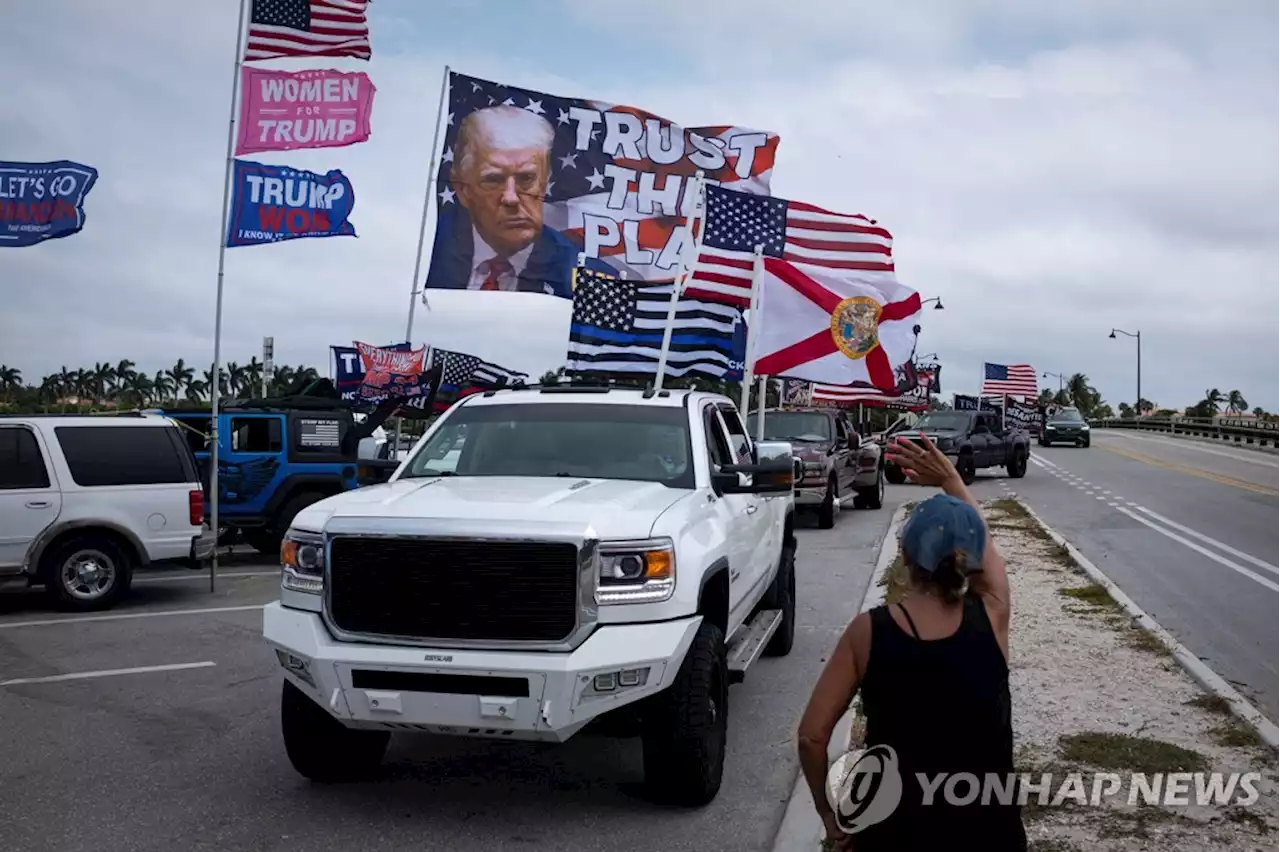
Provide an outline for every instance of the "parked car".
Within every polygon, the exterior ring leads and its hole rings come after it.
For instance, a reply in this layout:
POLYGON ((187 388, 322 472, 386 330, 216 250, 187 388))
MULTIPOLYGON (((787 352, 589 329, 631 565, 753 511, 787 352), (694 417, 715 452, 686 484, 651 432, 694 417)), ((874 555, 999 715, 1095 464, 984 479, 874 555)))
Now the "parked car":
MULTIPOLYGON (((999 412, 947 410, 930 412, 923 416, 906 436, 908 440, 928 440, 934 442, 943 453, 950 457, 965 483, 969 484, 976 478, 976 470, 1004 466, 1011 478, 1022 478, 1025 474, 1030 454, 1030 439, 1026 432, 1015 428, 1004 429, 999 412)), ((886 475, 891 483, 905 482, 905 475, 896 465, 889 463, 886 475)))
POLYGON ((1090 427, 1077 408, 1062 408, 1047 418, 1039 442, 1039 446, 1050 446, 1055 443, 1070 443, 1078 447, 1088 448, 1090 444, 1090 427))
POLYGON ((263 631, 282 668, 281 729, 286 753, 298 773, 320 783, 368 777, 377 770, 393 732, 562 743, 587 727, 640 738, 646 786, 655 798, 683 806, 705 806, 721 788, 731 718, 729 688, 760 655, 788 655, 795 636, 794 462, 789 444, 752 442, 730 398, 685 390, 646 391, 565 386, 492 392, 465 397, 434 423, 389 481, 315 502, 294 517, 283 548, 280 600, 264 608, 263 631))
POLYGON ((135 568, 171 563, 198 567, 213 551, 214 537, 204 524, 204 492, 195 462, 175 422, 160 416, 138 414, 106 416, 0 416, 0 579, 42 585, 63 609, 82 611, 107 609, 129 590, 135 568))
MULTIPOLYGON (((764 416, 764 440, 790 442, 803 465, 803 473, 796 490, 796 507, 801 510, 816 512, 819 528, 829 529, 834 526, 835 516, 844 501, 850 500, 857 509, 878 509, 882 507, 885 487, 882 447, 873 440, 860 438, 846 414, 840 409, 815 407, 766 409, 764 416)), ((753 436, 758 434, 758 412, 753 412, 748 419, 748 430, 753 436)))

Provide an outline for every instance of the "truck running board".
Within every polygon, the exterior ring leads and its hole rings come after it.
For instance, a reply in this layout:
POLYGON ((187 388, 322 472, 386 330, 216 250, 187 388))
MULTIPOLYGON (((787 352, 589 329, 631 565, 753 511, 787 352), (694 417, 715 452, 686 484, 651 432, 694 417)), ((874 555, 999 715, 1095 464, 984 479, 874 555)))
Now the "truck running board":
POLYGON ((780 610, 762 610, 746 625, 737 634, 727 650, 727 657, 730 683, 744 682, 746 671, 760 656, 763 650, 782 622, 783 614, 780 610))

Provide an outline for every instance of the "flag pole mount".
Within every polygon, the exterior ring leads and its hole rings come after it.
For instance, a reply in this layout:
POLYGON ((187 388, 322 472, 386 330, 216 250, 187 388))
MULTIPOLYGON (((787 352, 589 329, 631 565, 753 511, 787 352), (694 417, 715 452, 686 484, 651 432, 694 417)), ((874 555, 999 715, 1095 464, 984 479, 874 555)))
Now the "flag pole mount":
POLYGON ((692 272, 701 243, 701 228, 695 237, 694 230, 704 203, 705 171, 699 170, 687 189, 692 195, 689 214, 686 218, 686 233, 680 273, 673 282, 671 296, 656 371, 654 390, 662 390, 678 302, 689 276, 692 272))
POLYGON ((240 79, 245 49, 247 0, 240 0, 237 22, 237 38, 227 139, 216 288, 214 330, 214 346, 211 387, 210 392, 212 444, 210 456, 210 526, 215 541, 209 568, 209 592, 215 592, 218 560, 219 511, 220 481, 219 473, 220 457, 219 411, 220 403, 221 335, 224 289, 225 258, 231 185, 235 158, 234 151, 236 119, 240 89, 240 79))

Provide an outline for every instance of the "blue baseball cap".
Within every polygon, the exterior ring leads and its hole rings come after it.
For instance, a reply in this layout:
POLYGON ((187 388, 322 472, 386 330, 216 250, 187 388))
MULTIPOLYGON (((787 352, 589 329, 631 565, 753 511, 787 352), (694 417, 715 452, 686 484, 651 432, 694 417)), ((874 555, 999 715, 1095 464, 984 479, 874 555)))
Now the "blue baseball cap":
POLYGON ((905 523, 902 534, 902 547, 910 563, 929 573, 936 571, 942 560, 958 551, 963 552, 971 571, 977 571, 985 551, 986 537, 983 521, 977 510, 964 501, 945 494, 937 494, 917 505, 905 523))

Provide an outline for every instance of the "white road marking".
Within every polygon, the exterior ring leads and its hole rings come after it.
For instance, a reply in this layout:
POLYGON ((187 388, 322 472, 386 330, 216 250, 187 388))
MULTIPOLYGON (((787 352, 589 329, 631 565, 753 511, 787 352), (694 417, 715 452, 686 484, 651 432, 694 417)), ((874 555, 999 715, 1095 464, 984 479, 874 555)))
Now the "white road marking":
MULTIPOLYGON (((208 581, 208 572, 193 572, 189 574, 165 576, 148 576, 136 577, 132 580, 133 584, 171 582, 201 580, 208 581)), ((220 573, 215 576, 219 579, 229 579, 259 577, 279 577, 280 570, 270 571, 253 571, 220 573)))
POLYGON ((240 606, 133 612, 107 615, 81 616, 0 623, 0 629, 46 626, 69 624, 174 616, 211 614, 216 613, 262 610, 265 605, 246 605, 240 606))
POLYGON ((1247 451, 1243 453, 1226 452, 1220 449, 1201 446, 1196 440, 1157 437, 1146 435, 1139 435, 1117 431, 1106 437, 1122 437, 1141 442, 1146 441, 1199 451, 1204 453, 1274 468, 1280 467, 1280 463, 1270 459, 1265 455, 1256 451, 1247 451))
POLYGON ((1145 525, 1165 536, 1186 546, 1246 577, 1268 588, 1274 592, 1280 592, 1280 586, 1270 580, 1211 551, 1169 530, 1126 508, 1120 508, 1120 512, 1145 525))
POLYGON ((1280 574, 1280 567, 1243 552, 1213 538, 1175 522, 1151 510, 1141 506, 1136 506, 1137 510, 1146 514, 1172 528, 1184 533, 1258 567, 1280 574))
POLYGON ((48 683, 134 674, 185 670, 217 666, 212 660, 194 663, 172 664, 72 673, 40 677, 11 679, 0 682, 0 687, 30 684, 48 683))

